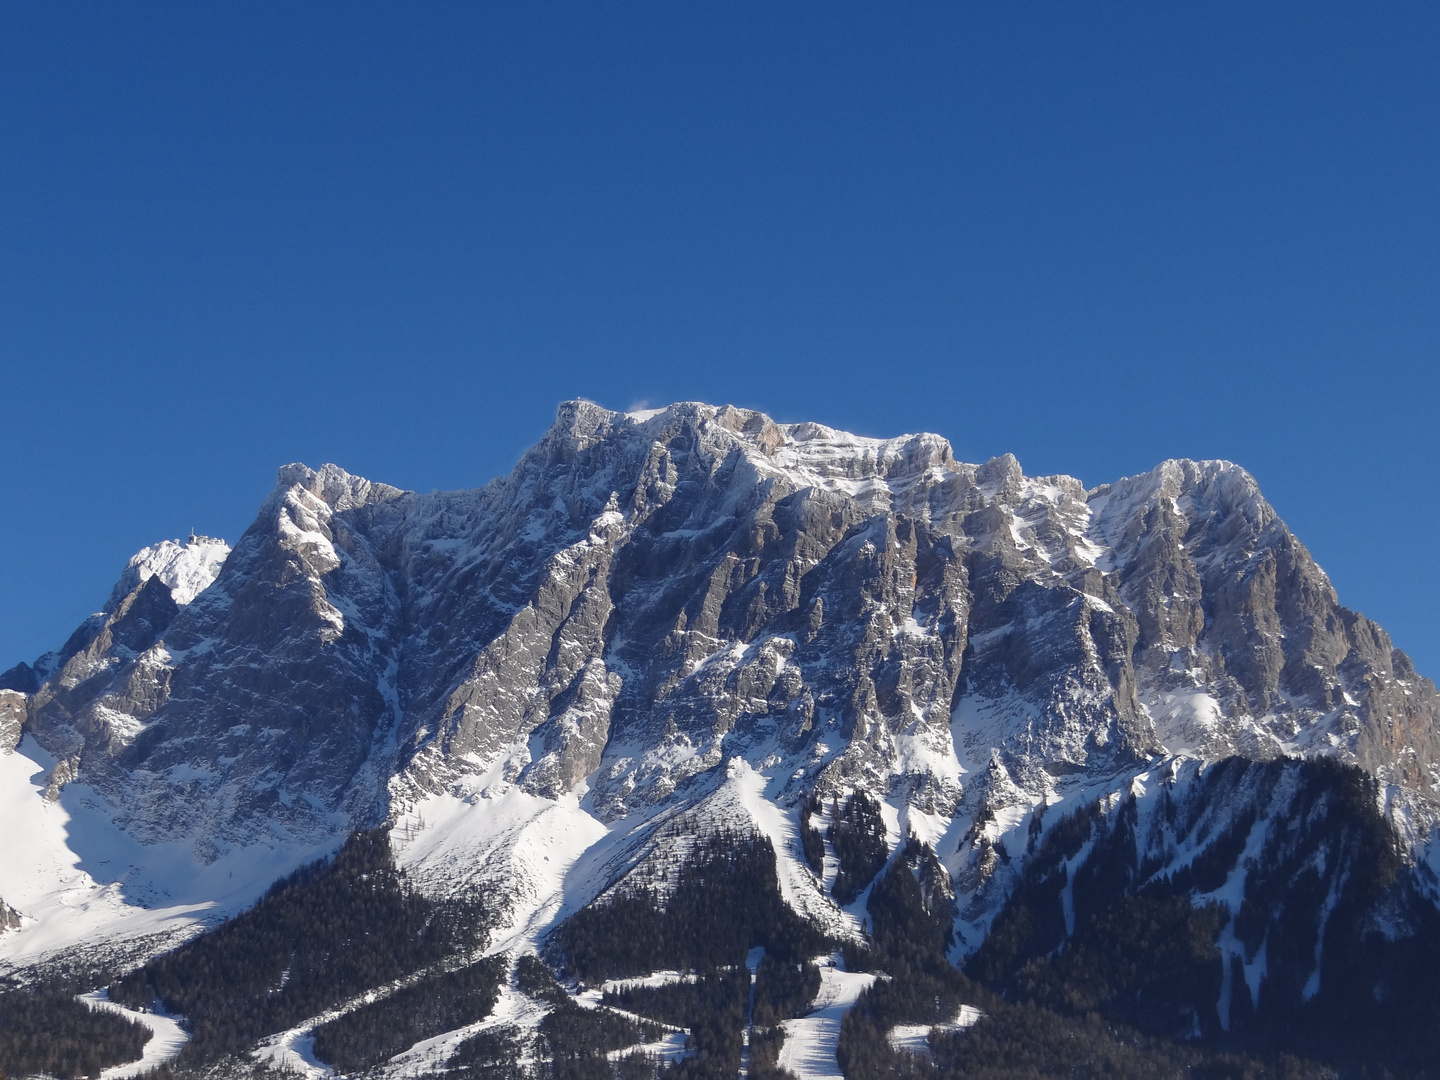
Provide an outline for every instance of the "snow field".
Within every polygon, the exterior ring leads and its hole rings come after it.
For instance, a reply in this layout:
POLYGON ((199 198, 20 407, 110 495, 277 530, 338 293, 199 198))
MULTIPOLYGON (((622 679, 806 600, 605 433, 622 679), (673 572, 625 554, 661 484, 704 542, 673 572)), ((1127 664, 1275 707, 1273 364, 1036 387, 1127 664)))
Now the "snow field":
POLYGON ((186 606, 213 583, 231 549, 225 540, 201 536, 193 536, 183 544, 178 540, 166 540, 141 550, 130 559, 118 586, 127 592, 155 575, 171 590, 175 604, 186 606))
POLYGON ((659 1057, 669 1063, 681 1060, 687 1053, 686 1044, 688 1032, 682 1029, 667 1033, 662 1039, 608 1052, 607 1060, 616 1061, 633 1054, 642 1053, 659 1057))
POLYGON ((605 825, 585 811, 574 793, 553 801, 504 784, 505 791, 462 797, 438 794, 418 802, 390 833, 397 863, 427 893, 440 896, 491 883, 502 886, 507 906, 506 921, 494 931, 489 953, 524 951, 555 918, 569 897, 579 894, 587 900, 605 884, 571 872, 578 860, 612 835, 605 825), (411 822, 424 822, 418 833, 411 822))

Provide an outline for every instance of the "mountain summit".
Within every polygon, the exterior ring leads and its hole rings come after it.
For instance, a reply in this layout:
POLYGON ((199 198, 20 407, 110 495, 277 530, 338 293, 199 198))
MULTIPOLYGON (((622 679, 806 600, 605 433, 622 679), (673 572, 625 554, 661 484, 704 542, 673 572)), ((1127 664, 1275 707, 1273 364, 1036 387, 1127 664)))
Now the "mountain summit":
POLYGON ((411 885, 433 901, 486 898, 489 956, 564 955, 580 979, 647 975, 645 962, 577 961, 577 930, 638 897, 671 911, 711 845, 760 844, 785 914, 840 949, 883 940, 872 894, 902 866, 921 884, 949 963, 984 967, 997 988, 1087 931, 1084 916, 1160 883, 1225 924, 1211 933, 1217 984, 1190 1004, 1195 1033, 1227 1032, 1258 1011, 1308 1007, 1325 984, 1330 947, 1277 954, 1298 918, 1319 943, 1343 915, 1356 940, 1386 919, 1388 940, 1401 940, 1434 913, 1440 697, 1378 625, 1341 605, 1328 579, 1238 465, 1180 460, 1094 489, 1069 476, 1026 477, 1013 456, 962 464, 939 435, 865 439, 812 423, 782 425, 755 411, 690 403, 630 414, 575 400, 509 475, 473 491, 413 494, 328 466, 289 465, 234 550, 202 536, 145 549, 130 562, 106 605, 59 650, 0 678, 0 805, 28 840, 0 857, 0 956, 17 972, 68 950, 132 965, 251 903, 277 878, 361 831, 383 829, 411 885), (1359 850, 1337 817, 1351 789, 1394 842, 1404 900, 1355 894, 1359 850), (1253 884, 1277 866, 1310 866, 1319 898, 1301 915, 1253 884), (1047 874, 1059 923, 1025 945, 1016 919, 1048 919, 1047 874), (1083 896, 1078 881, 1104 858, 1129 868, 1083 896))

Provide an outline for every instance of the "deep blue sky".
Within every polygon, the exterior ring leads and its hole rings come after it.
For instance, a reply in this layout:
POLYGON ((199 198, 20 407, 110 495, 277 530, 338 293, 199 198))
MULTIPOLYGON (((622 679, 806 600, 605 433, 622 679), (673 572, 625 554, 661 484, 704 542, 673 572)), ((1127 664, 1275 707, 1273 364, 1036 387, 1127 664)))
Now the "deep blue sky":
POLYGON ((731 402, 875 435, 938 430, 970 461, 1012 450, 1029 473, 1069 472, 1094 485, 1180 455, 1243 463, 1332 577, 1344 602, 1379 619, 1430 675, 1440 675, 1437 365, 1440 349, 1440 6, 1432 4, 394 4, 54 4, 0 7, 0 668, 54 646, 101 601, 132 550, 191 529, 237 538, 286 461, 324 462, 413 489, 477 486, 503 470, 549 426, 557 400, 581 395, 614 407, 688 399, 731 402))

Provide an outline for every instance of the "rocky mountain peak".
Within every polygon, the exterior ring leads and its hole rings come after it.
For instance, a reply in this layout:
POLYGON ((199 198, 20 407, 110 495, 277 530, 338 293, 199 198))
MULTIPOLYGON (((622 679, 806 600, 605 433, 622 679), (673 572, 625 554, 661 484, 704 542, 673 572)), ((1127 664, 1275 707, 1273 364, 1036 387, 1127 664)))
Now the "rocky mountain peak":
POLYGON ((181 606, 186 605, 212 584, 230 551, 229 545, 222 539, 192 534, 187 540, 167 540, 142 549, 129 560, 104 608, 107 613, 113 611, 140 585, 152 577, 157 577, 168 589, 174 602, 181 606))
POLYGON ((277 473, 276 487, 269 501, 283 500, 286 496, 302 491, 320 500, 334 512, 341 512, 376 502, 392 499, 402 494, 402 490, 385 484, 374 483, 362 477, 353 475, 337 465, 326 463, 318 469, 312 469, 301 463, 291 463, 280 468, 277 473))
MULTIPOLYGON (((82 629, 62 665, 5 707, 32 735, 139 841, 183 847, 206 865, 261 844, 311 852, 353 829, 402 820, 439 800, 577 808, 589 830, 633 829, 606 888, 645 866, 662 877, 678 814, 702 829, 740 817, 778 829, 813 800, 875 799, 897 843, 913 832, 951 876, 973 939, 1020 870, 1029 822, 1046 807, 1173 761, 1328 756, 1363 766, 1386 789, 1386 805, 1423 823, 1440 771, 1440 698, 1375 624, 1340 606, 1329 581, 1238 465, 1178 460, 1089 491, 1073 476, 1027 477, 1012 454, 966 465, 937 434, 868 439, 813 423, 782 424, 754 410, 695 403, 624 413, 573 400, 507 477, 472 491, 413 494, 327 466, 289 465, 234 551, 200 537, 151 547, 132 560, 107 612, 82 629)), ((788 895, 799 910, 834 914, 830 899, 802 874, 788 895)))

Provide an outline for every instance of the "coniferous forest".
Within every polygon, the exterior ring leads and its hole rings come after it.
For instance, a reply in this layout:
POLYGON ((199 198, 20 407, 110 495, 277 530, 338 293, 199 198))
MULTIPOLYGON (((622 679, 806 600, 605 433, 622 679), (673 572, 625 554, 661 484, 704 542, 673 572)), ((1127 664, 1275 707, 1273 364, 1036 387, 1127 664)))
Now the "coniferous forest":
POLYGON ((503 957, 490 957, 458 970, 429 974, 394 993, 352 1010, 316 1029, 313 1046, 317 1056, 345 1073, 377 1066, 421 1040, 477 1022, 489 1014, 496 1000, 500 982, 508 975, 503 957))
POLYGON ((834 945, 781 900, 773 849, 767 839, 753 835, 713 835, 698 843, 689 860, 681 867, 674 892, 663 902, 641 889, 592 904, 568 920, 556 934, 555 951, 568 971, 587 983, 641 975, 660 969, 699 970, 742 966, 748 950, 762 945, 770 955, 799 962, 828 951, 834 945))
POLYGON ((837 802, 832 807, 832 820, 826 834, 835 852, 839 867, 833 890, 836 900, 843 905, 853 902, 884 865, 888 852, 885 827, 880 815, 880 803, 863 792, 856 792, 841 805, 837 802))
POLYGON ((97 1009, 76 1000, 74 987, 60 982, 32 988, 11 990, 0 995, 0 1076, 15 1077, 43 1074, 68 1080, 75 1076, 96 1076, 103 1068, 139 1060, 150 1031, 143 1025, 110 1011, 97 1009))
MULTIPOLYGON (((1400 948, 1360 914, 1393 882, 1399 865, 1394 838, 1377 811, 1371 782, 1359 770, 1322 761, 1306 763, 1309 804, 1294 828, 1308 831, 1294 850, 1315 851, 1322 842, 1356 861, 1330 916, 1320 952, 1328 966, 1321 991, 1306 999, 1298 990, 1313 968, 1324 892, 1302 887, 1312 868, 1304 859, 1252 866, 1234 932, 1271 941, 1270 972, 1258 1002, 1251 1003, 1238 970, 1232 990, 1245 1007, 1232 1010, 1228 1031, 1214 1013, 1224 974, 1216 939, 1229 916, 1217 907, 1192 904, 1191 893, 1214 888, 1236 839, 1225 835, 1180 875, 1149 880, 1135 858, 1134 804, 1122 805, 1112 821, 1090 808, 1053 825, 980 951, 960 970, 944 956, 950 920, 943 895, 925 890, 931 853, 913 840, 871 891, 872 954, 856 960, 884 973, 843 1022, 840 1055, 848 1080, 908 1075, 999 1080, 1080 1076, 1284 1079, 1440 1076, 1440 920, 1429 921, 1400 948), (963 1030, 932 1033, 929 1060, 893 1051, 884 1035, 896 1023, 945 1023, 962 1003, 980 1007, 985 1018, 963 1030), (1061 900, 1065 862, 1089 842, 1094 852, 1072 882, 1075 932, 1067 939, 1061 900)), ((1223 790, 1228 766, 1221 764, 1208 781, 1223 790)))
MULTIPOLYGON (((483 945, 487 923, 484 904, 440 905, 409 890, 394 865, 385 830, 356 833, 332 859, 303 869, 276 884, 253 908, 188 944, 116 980, 110 987, 111 1000, 145 1009, 158 999, 170 1011, 184 1016, 193 1034, 181 1060, 200 1062, 240 1053, 265 1035, 285 1029, 351 997, 483 945)), ((484 999, 496 977, 489 968, 472 976, 437 977, 433 984, 451 997, 473 977, 474 992, 484 999)))

